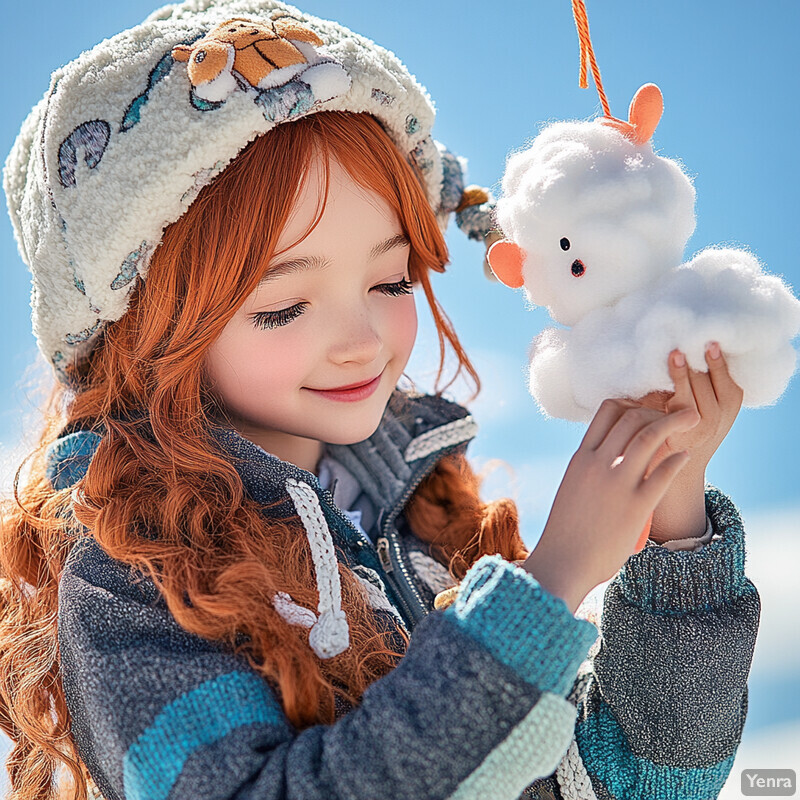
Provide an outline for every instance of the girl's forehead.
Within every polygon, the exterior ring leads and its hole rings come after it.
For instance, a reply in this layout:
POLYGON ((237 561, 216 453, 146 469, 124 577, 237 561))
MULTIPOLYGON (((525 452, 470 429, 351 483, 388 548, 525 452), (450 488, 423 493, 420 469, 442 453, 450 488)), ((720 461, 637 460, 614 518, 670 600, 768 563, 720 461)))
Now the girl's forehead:
POLYGON ((305 201, 321 205, 323 198, 329 199, 337 196, 344 192, 352 192, 358 195, 377 197, 377 193, 370 188, 358 182, 333 155, 326 161, 321 155, 317 154, 312 159, 300 183, 293 210, 305 201), (326 193, 326 179, 327 181, 327 196, 326 193))
POLYGON ((329 238, 342 239, 346 235, 358 234, 368 244, 367 239, 372 240, 370 247, 390 233, 402 233, 399 216, 379 194, 358 182, 334 159, 329 161, 327 192, 325 164, 318 156, 310 165, 304 181, 301 185, 278 241, 277 251, 299 248, 309 240, 309 244, 329 238))

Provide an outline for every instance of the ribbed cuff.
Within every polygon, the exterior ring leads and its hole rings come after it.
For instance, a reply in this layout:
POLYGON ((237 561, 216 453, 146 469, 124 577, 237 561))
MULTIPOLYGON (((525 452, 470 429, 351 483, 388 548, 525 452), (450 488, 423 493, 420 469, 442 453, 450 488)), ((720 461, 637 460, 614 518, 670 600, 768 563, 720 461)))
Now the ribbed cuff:
POLYGON ((541 690, 565 696, 573 684, 578 669, 598 635, 595 624, 572 616, 565 602, 546 591, 526 570, 497 556, 482 556, 470 569, 462 581, 458 597, 443 613, 461 628, 527 681, 541 690))
POLYGON ((717 488, 707 483, 705 491, 706 512, 716 533, 722 536, 713 540, 699 551, 672 551, 648 540, 645 548, 629 558, 614 580, 619 584, 622 595, 629 603, 651 613, 676 614, 714 610, 728 605, 747 591, 749 585, 744 572, 745 553, 743 524, 739 513, 732 501, 717 488))
POLYGON ((713 528, 710 518, 706 514, 706 528, 704 534, 699 537, 688 537, 656 543, 661 546, 673 551, 680 550, 685 550, 698 551, 703 549, 703 547, 710 543, 715 534, 713 528))

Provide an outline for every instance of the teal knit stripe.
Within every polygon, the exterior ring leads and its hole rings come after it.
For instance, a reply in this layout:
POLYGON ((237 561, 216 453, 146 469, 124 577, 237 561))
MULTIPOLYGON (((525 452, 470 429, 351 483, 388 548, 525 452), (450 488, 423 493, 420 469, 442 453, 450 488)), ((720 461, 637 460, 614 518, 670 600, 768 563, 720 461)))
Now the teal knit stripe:
POLYGON ((588 773, 594 778, 598 778, 613 797, 628 800, 681 800, 689 797, 698 800, 716 800, 732 768, 736 752, 717 764, 707 767, 685 768, 660 765, 634 754, 623 731, 608 705, 601 699, 598 711, 576 725, 575 735, 581 757, 588 773))
POLYGON ((446 616, 524 679, 543 692, 549 692, 564 697, 572 686, 578 669, 598 635, 597 629, 590 621, 574 618, 564 602, 543 589, 535 578, 523 569, 495 555, 483 557, 471 567, 463 581, 456 601, 443 612, 446 616))
POLYGON ((238 727, 256 723, 284 726, 287 722, 265 682, 257 675, 241 672, 233 672, 207 681, 164 707, 154 721, 138 738, 125 755, 123 763, 124 790, 127 800, 165 800, 188 759, 198 748, 212 744, 221 739, 238 727))

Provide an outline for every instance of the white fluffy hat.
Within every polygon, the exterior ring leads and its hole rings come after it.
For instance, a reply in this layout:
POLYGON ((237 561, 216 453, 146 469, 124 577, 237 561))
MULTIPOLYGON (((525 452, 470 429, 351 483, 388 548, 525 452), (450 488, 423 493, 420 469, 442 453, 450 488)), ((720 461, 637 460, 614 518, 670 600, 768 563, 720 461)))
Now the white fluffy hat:
POLYGON ((464 193, 463 174, 466 163, 431 138, 435 110, 428 94, 393 53, 336 23, 313 17, 276 0, 191 0, 156 10, 141 24, 104 41, 53 73, 49 89, 27 118, 5 164, 4 187, 20 253, 32 273, 33 328, 39 347, 62 381, 69 382, 65 368, 86 358, 107 322, 122 317, 137 278, 145 278, 149 262, 166 226, 182 216, 196 196, 251 140, 283 122, 322 110, 366 111, 377 117, 400 150, 422 171, 430 201, 444 230, 451 212, 458 210, 457 223, 471 238, 480 239, 491 229, 492 200, 487 194, 464 193))

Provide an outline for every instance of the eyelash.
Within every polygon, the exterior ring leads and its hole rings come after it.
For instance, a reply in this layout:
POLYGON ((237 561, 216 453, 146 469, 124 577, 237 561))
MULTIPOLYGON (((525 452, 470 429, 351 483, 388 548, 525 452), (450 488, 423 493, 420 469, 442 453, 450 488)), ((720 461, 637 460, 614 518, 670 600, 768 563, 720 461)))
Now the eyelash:
POLYGON ((374 288, 389 296, 395 297, 410 294, 412 290, 412 284, 410 280, 404 278, 399 281, 394 283, 390 283, 380 284, 374 288))
MULTIPOLYGON (((301 315, 308 303, 302 302, 287 308, 274 311, 258 312, 253 315, 253 322, 258 328, 270 330, 287 324, 301 315)), ((397 297, 412 293, 412 282, 404 277, 399 282, 379 284, 373 288, 390 297, 397 297)))

